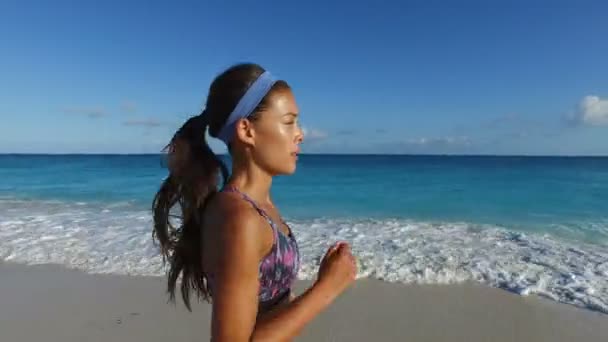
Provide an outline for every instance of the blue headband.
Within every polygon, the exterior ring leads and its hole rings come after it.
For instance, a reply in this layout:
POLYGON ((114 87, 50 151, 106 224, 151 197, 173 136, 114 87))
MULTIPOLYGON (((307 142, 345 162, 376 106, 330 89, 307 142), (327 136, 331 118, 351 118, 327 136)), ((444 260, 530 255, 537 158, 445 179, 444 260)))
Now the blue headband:
POLYGON ((270 90, 277 80, 267 71, 262 74, 256 80, 249 88, 243 97, 239 101, 234 109, 229 116, 224 125, 218 134, 218 138, 227 144, 232 140, 234 133, 234 126, 239 119, 245 118, 252 114, 253 110, 255 109, 270 90))

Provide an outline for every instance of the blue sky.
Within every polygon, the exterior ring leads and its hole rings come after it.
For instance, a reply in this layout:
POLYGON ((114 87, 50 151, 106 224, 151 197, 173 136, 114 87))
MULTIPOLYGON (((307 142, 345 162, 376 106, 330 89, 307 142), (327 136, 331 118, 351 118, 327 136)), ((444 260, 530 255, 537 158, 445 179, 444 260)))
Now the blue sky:
MULTIPOLYGON (((331 2, 248 2, 222 1, 149 4, 143 2, 41 1, 3 1, 0 5, 0 152, 77 153, 123 153, 158 152, 187 117, 198 113, 203 106, 209 83, 220 70, 240 61, 258 62, 293 86, 307 133, 303 151, 318 153, 414 153, 487 154, 608 155, 608 5, 601 1, 512 1, 331 2)), ((222 151, 222 144, 214 142, 214 149, 222 151)))

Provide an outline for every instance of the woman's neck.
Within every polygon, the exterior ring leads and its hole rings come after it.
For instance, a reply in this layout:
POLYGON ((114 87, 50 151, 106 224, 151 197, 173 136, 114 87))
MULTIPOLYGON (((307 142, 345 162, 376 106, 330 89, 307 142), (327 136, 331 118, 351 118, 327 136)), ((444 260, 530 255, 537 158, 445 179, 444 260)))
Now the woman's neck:
POLYGON ((272 183, 272 176, 254 165, 245 166, 233 165, 232 172, 227 184, 235 187, 240 191, 245 193, 254 200, 260 203, 272 205, 272 202, 270 198, 270 190, 272 183))

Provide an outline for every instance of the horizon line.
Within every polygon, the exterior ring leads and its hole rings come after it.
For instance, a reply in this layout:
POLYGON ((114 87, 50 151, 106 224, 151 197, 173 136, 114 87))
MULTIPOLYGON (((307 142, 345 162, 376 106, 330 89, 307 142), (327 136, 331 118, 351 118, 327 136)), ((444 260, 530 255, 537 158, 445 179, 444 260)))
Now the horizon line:
MULTIPOLYGON (((569 154, 485 154, 481 153, 477 154, 436 153, 300 153, 301 156, 422 156, 445 157, 557 157, 580 158, 607 158, 608 154, 583 154, 579 155, 569 154)), ((0 156, 159 156, 164 153, 100 153, 94 152, 92 153, 35 153, 27 152, 23 153, 15 152, 0 152, 0 156)), ((217 156, 228 156, 228 153, 218 153, 217 156)))

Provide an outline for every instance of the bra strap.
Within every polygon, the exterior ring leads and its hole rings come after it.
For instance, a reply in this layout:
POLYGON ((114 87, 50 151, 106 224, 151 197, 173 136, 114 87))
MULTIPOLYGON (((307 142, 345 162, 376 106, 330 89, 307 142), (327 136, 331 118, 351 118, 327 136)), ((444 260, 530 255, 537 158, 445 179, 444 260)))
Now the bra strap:
POLYGON ((267 220, 270 225, 274 235, 275 241, 278 242, 278 232, 274 222, 271 217, 267 213, 267 212, 258 205, 257 202, 250 197, 233 186, 227 186, 221 191, 231 192, 239 194, 243 199, 251 204, 256 210, 259 214, 267 220))

